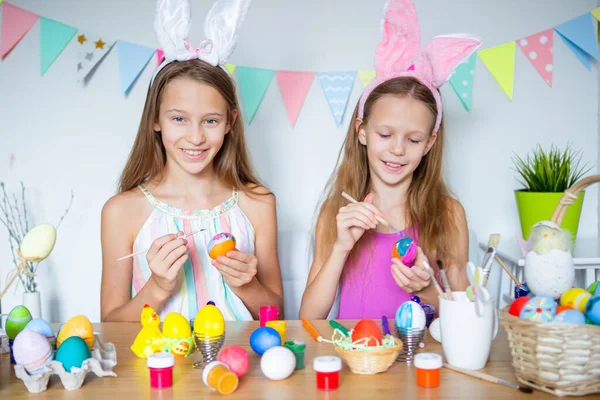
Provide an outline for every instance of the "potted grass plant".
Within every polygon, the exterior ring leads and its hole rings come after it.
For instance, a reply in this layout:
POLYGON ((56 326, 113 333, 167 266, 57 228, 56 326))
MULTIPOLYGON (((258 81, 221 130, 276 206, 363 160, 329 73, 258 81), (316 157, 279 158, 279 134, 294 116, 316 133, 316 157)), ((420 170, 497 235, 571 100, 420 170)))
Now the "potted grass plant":
MULTIPOLYGON (((526 241, 529 238, 533 225, 540 221, 550 220, 555 209, 564 191, 570 187, 591 170, 586 163, 582 165, 581 161, 582 155, 581 151, 574 151, 569 144, 562 150, 552 144, 549 150, 545 150, 539 145, 523 158, 515 154, 512 160, 519 177, 519 182, 525 187, 515 191, 516 199, 523 237, 526 241)), ((574 242, 576 238, 585 193, 582 191, 575 202, 569 208, 560 226, 571 233, 574 242)))

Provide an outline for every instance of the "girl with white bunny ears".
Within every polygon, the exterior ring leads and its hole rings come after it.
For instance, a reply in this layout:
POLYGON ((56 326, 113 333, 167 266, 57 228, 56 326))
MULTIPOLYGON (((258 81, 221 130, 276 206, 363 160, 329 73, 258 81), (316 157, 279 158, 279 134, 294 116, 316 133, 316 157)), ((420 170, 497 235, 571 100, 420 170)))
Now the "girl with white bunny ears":
POLYGON ((277 251, 277 227, 275 198, 260 182, 253 172, 247 151, 234 83, 222 66, 235 47, 237 31, 249 7, 250 0, 217 0, 205 19, 205 40, 196 49, 187 41, 190 19, 189 0, 158 0, 155 29, 166 58, 154 74, 147 96, 138 132, 119 183, 119 193, 107 201, 103 209, 101 234, 103 261, 101 296, 102 321, 139 321, 141 311, 146 303, 159 312, 162 319, 170 312, 177 312, 190 319, 209 301, 213 301, 228 321, 257 319, 260 306, 267 304, 282 307, 282 283, 277 251), (236 249, 214 260, 209 257, 207 246, 212 237, 221 232, 231 233, 236 239, 236 249), (149 252, 116 262, 119 257, 148 248, 149 252), (200 231, 186 238, 180 236, 200 231))

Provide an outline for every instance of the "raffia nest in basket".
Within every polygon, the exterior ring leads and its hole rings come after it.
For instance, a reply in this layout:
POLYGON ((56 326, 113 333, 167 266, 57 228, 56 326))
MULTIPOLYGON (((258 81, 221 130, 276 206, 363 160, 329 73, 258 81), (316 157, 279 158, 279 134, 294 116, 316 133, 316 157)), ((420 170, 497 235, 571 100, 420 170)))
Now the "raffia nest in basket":
POLYGON ((335 330, 331 341, 336 351, 345 362, 353 373, 370 375, 387 371, 395 361, 402 348, 402 341, 390 335, 384 336, 381 346, 365 346, 365 340, 360 340, 352 343, 351 334, 347 337, 340 332, 335 330))
POLYGON ((519 381, 524 384, 557 396, 577 396, 595 393, 600 393, 600 326, 586 325, 578 325, 548 322, 538 322, 521 319, 508 313, 508 307, 500 311, 500 320, 507 333, 515 374, 519 381))

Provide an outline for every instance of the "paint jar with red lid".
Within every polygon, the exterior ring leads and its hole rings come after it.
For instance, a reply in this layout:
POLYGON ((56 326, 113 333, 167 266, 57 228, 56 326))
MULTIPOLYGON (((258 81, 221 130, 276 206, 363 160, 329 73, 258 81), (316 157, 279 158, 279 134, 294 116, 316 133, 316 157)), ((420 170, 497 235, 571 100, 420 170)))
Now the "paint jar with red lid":
POLYGON ((335 356, 318 356, 313 361, 313 368, 316 373, 316 384, 318 389, 323 390, 334 390, 339 388, 339 374, 342 368, 342 362, 340 358, 335 356))

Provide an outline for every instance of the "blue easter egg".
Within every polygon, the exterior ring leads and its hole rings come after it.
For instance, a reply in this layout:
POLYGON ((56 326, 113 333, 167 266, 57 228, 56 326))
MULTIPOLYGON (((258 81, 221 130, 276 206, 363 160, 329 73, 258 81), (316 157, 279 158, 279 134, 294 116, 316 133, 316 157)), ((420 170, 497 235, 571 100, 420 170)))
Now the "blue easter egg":
POLYGON ((585 316, 582 312, 578 310, 571 309, 563 311, 555 316, 552 322, 572 324, 585 324, 586 320, 585 316))
POLYGON ((586 311, 586 315, 592 323, 596 325, 600 325, 600 296, 594 296, 588 300, 585 311, 586 311))
POLYGON ((45 336, 52 346, 54 347, 56 342, 56 338, 54 334, 53 330, 50 324, 45 320, 41 318, 34 318, 25 326, 24 330, 30 330, 35 331, 45 336))
POLYGON ((396 326, 400 329, 417 329, 419 330, 424 328, 426 324, 426 316, 424 311, 420 304, 413 301, 407 301, 398 308, 396 315, 396 326))
POLYGON ((58 349, 55 356, 55 360, 61 362, 64 368, 67 372, 71 372, 72 367, 80 368, 86 359, 91 358, 91 354, 87 343, 80 336, 72 336, 63 341, 58 349))
POLYGON ((540 322, 548 322, 552 320, 556 314, 557 303, 552 297, 545 295, 538 295, 528 300, 521 310, 519 317, 522 319, 528 319, 540 322))
POLYGON ((281 338, 278 332, 274 328, 264 326, 257 329, 250 335, 249 341, 251 348, 259 355, 263 355, 269 348, 282 345, 281 338))

